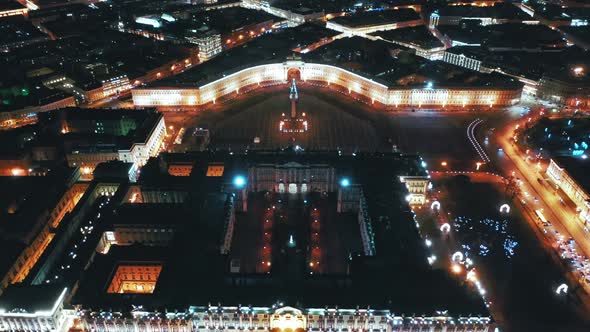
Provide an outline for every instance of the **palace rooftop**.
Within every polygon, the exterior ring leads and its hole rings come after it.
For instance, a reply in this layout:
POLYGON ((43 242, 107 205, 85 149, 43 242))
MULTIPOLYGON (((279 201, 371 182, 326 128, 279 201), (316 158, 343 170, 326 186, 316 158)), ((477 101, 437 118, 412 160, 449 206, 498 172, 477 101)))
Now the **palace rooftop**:
MULTIPOLYGON (((405 190, 399 180, 399 174, 426 174, 415 158, 391 154, 363 154, 355 156, 340 156, 336 153, 296 153, 284 151, 241 154, 213 153, 189 153, 194 164, 191 177, 181 177, 174 190, 187 192, 186 201, 173 204, 115 204, 114 214, 103 216, 106 231, 113 224, 116 230, 124 225, 128 230, 152 228, 159 231, 154 235, 163 240, 170 225, 174 225, 171 242, 153 242, 150 247, 118 245, 112 244, 107 254, 100 254, 83 274, 81 284, 73 302, 87 307, 106 306, 123 311, 131 305, 142 305, 148 310, 155 307, 180 308, 204 302, 260 305, 278 300, 310 307, 330 305, 349 307, 370 305, 377 308, 390 309, 397 313, 435 314, 435 310, 448 309, 451 315, 467 313, 485 315, 487 311, 478 295, 458 284, 443 271, 431 270, 426 260, 426 252, 405 199, 405 190), (246 272, 250 260, 258 261, 258 257, 249 257, 239 243, 243 241, 254 243, 256 231, 239 226, 262 218, 257 206, 267 204, 264 195, 253 192, 248 194, 248 211, 235 210, 237 221, 229 256, 218 253, 225 231, 223 221, 231 206, 243 198, 232 195, 232 180, 236 174, 246 174, 258 168, 275 167, 308 167, 319 170, 334 167, 338 177, 347 176, 354 187, 363 189, 375 234, 376 255, 370 256, 352 253, 350 260, 343 260, 346 273, 309 275, 304 253, 305 223, 287 222, 296 236, 296 250, 273 254, 273 268, 268 274, 246 272), (163 267, 151 294, 116 294, 104 292, 118 266, 139 267, 146 265, 163 267), (235 250, 241 254, 243 272, 231 272, 228 267, 235 250), (205 176, 210 165, 223 165, 222 176, 205 176)), ((353 230, 350 236, 360 238, 354 212, 335 213, 337 194, 329 193, 323 198, 317 193, 308 193, 307 202, 321 210, 323 227, 350 222, 353 230)), ((139 184, 147 191, 156 190, 161 180, 174 178, 166 174, 167 164, 175 164, 175 155, 168 154, 164 159, 154 160, 144 167, 139 184)), ((274 246, 282 247, 283 225, 276 223, 274 246)), ((283 205, 280 209, 287 218, 297 211, 283 205)), ((336 250, 340 246, 322 242, 322 250, 336 250)), ((324 234, 326 241, 343 241, 336 236, 332 239, 324 234)), ((187 154, 178 155, 183 164, 187 162, 187 154)), ((332 252, 345 257, 349 254, 332 252)), ((297 195, 288 199, 300 200, 297 195)), ((279 200, 272 204, 284 204, 279 200)))

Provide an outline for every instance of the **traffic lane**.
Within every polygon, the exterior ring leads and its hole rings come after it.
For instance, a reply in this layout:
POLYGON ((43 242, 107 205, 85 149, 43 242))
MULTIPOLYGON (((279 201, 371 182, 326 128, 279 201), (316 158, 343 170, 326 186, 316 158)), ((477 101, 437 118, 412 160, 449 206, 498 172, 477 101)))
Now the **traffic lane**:
MULTIPOLYGON (((539 183, 537 179, 541 178, 542 174, 538 174, 535 167, 527 164, 518 154, 517 150, 510 142, 511 133, 508 131, 501 136, 500 142, 506 156, 512 162, 513 170, 518 172, 519 177, 526 180, 529 188, 539 200, 543 204, 539 204, 544 208, 544 213, 548 214, 550 219, 557 222, 563 226, 562 231, 574 238, 579 245, 586 256, 589 256, 590 250, 590 243, 581 223, 577 222, 577 216, 573 213, 566 210, 559 200, 557 196, 539 183)), ((510 169, 505 170, 510 171, 510 169)))

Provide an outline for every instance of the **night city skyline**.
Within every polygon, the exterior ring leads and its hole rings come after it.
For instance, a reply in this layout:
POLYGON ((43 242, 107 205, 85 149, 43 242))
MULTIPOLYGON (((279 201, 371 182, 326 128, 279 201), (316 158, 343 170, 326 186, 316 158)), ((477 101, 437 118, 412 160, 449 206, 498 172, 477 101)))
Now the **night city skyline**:
POLYGON ((337 332, 575 332, 590 331, 590 1, 581 0, 0 0, 0 331, 337 332))

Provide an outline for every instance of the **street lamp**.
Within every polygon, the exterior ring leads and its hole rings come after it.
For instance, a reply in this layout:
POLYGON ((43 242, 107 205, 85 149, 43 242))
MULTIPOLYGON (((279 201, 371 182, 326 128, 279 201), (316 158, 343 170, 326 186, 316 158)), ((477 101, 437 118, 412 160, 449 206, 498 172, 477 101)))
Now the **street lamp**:
POLYGON ((233 184, 236 188, 240 189, 243 188, 246 184, 246 179, 245 177, 241 175, 236 175, 233 180, 233 184))
POLYGON ((342 180, 341 178, 340 185, 343 187, 349 187, 350 185, 350 180, 347 178, 343 178, 342 180))

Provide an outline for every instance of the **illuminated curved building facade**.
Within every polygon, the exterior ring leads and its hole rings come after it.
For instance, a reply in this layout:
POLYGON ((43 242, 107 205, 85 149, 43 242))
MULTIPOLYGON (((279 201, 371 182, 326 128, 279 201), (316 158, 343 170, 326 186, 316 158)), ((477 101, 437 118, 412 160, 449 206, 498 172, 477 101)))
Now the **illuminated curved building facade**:
POLYGON ((188 87, 143 87, 132 90, 133 101, 136 106, 197 106, 209 104, 258 87, 287 83, 291 79, 295 78, 307 82, 317 82, 363 99, 372 104, 380 104, 389 108, 433 108, 437 109, 476 108, 488 109, 509 106, 519 102, 523 87, 506 86, 482 87, 465 86, 461 87, 422 87, 388 86, 371 79, 332 65, 313 63, 307 63, 300 61, 286 61, 286 62, 253 66, 223 77, 219 79, 200 86, 188 87))

